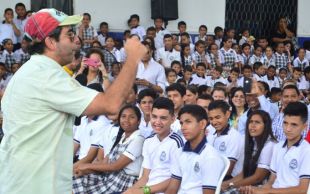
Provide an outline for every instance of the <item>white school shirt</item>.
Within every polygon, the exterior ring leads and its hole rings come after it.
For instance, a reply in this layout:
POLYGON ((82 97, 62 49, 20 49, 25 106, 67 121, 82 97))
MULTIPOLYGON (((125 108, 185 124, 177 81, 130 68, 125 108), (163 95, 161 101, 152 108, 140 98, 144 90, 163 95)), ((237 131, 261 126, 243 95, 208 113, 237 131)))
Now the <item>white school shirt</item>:
POLYGON ((302 61, 298 58, 300 57, 296 57, 293 62, 293 66, 296 67, 300 67, 301 64, 303 69, 304 68, 308 66, 309 66, 309 62, 305 57, 302 61))
POLYGON ((206 138, 202 138, 204 139, 200 142, 195 150, 192 150, 188 141, 182 149, 178 149, 177 158, 178 158, 176 164, 172 166, 172 178, 182 181, 179 189, 178 194, 191 194, 189 193, 198 194, 203 193, 203 189, 207 189, 216 190, 216 187, 225 165, 218 151, 211 146, 211 145, 207 143, 206 138))
POLYGON ((173 132, 172 132, 160 142, 157 135, 154 134, 146 139, 144 143, 143 148, 142 154, 144 159, 143 160, 142 167, 146 169, 150 169, 151 171, 149 175, 148 181, 145 185, 150 186, 163 182, 171 177, 171 167, 176 164, 176 150, 184 146, 183 140, 180 136, 173 132))
POLYGON ((307 78, 303 75, 300 79, 299 89, 302 90, 308 90, 310 87, 310 82, 309 84, 310 81, 306 79, 307 78))
POLYGON ((287 141, 282 141, 275 145, 273 152, 270 169, 272 173, 276 175, 276 178, 272 186, 274 188, 285 188, 297 186, 299 185, 300 179, 310 179, 310 147, 309 143, 301 138, 301 139, 288 149, 287 146, 287 141))
POLYGON ((306 50, 305 58, 309 61, 310 61, 310 51, 308 50, 306 50))
POLYGON ((253 78, 257 81, 263 81, 263 76, 259 76, 258 74, 254 73, 253 74, 253 78))
POLYGON ((260 62, 264 64, 264 58, 262 55, 261 57, 254 55, 252 55, 249 60, 249 65, 254 66, 252 65, 256 62, 260 62))
POLYGON ((263 64, 268 67, 272 65, 272 66, 276 66, 275 63, 275 59, 273 54, 272 56, 269 60, 266 55, 264 56, 263 57, 264 63, 263 64))
POLYGON ((119 50, 114 47, 112 51, 110 51, 113 55, 117 61, 117 62, 121 62, 121 54, 119 50))
POLYGON ((101 46, 105 46, 106 42, 105 44, 106 36, 102 36, 104 35, 100 33, 97 37, 98 41, 100 42, 101 46))
MULTIPOLYGON (((14 32, 13 27, 11 24, 4 23, 0 23, 0 43, 2 46, 2 42, 3 40, 8 38, 12 40, 13 44, 16 44, 17 42, 17 37, 14 32)), ((17 26, 16 26, 17 28, 19 27, 17 26)))
POLYGON ((220 82, 226 85, 228 84, 226 83, 228 83, 226 79, 221 76, 220 77, 216 79, 212 79, 212 76, 207 76, 207 78, 206 85, 211 87, 212 88, 214 87, 215 83, 220 82))
POLYGON ((126 140, 125 137, 125 132, 122 136, 121 139, 118 144, 128 144, 126 149, 125 150, 122 154, 132 160, 128 165, 123 168, 123 169, 126 173, 126 174, 134 176, 139 176, 143 159, 142 154, 142 149, 145 138, 140 135, 139 130, 135 130, 126 140), (124 140, 125 138, 125 142, 124 140))
POLYGON ((20 31, 21 33, 22 34, 18 37, 17 38, 17 42, 20 43, 22 42, 24 35, 24 29, 28 19, 28 17, 26 17, 26 18, 22 20, 17 18, 14 18, 13 21, 14 23, 20 31))
POLYGON ((146 32, 144 28, 145 27, 143 27, 139 25, 140 26, 135 27, 131 29, 131 34, 135 34, 139 36, 141 42, 142 41, 143 41, 145 34, 146 36, 146 32))
POLYGON ((205 76, 201 77, 196 74, 193 74, 191 78, 193 79, 191 80, 190 84, 199 85, 199 86, 202 85, 206 85, 207 81, 207 76, 205 76))
POLYGON ((148 136, 152 135, 153 131, 153 129, 151 125, 150 120, 149 122, 145 122, 145 119, 142 117, 144 116, 142 116, 139 127, 140 135, 141 135, 145 138, 150 137, 148 136))
MULTIPOLYGON (((270 166, 273 152, 274 147, 276 144, 276 142, 275 142, 269 138, 265 143, 263 148, 262 149, 259 157, 257 163, 257 168, 261 168, 265 169, 269 171, 270 170, 270 166)), ((257 145, 255 139, 254 142, 254 150, 257 151, 257 145)))
MULTIPOLYGON (((138 68, 136 78, 143 79, 144 79, 155 85, 160 86, 165 92, 165 84, 166 80, 165 71, 163 67, 163 66, 158 63, 152 58, 151 58, 146 68, 142 61, 138 64, 138 68)), ((140 92, 142 90, 147 88, 146 86, 142 86, 138 85, 138 92, 140 92)))
POLYGON ((101 139, 99 143, 99 147, 104 150, 104 157, 105 157, 109 154, 112 147, 116 139, 119 129, 119 125, 118 125, 111 123, 106 127, 106 128, 102 138, 101 139))
POLYGON ((231 175, 234 176, 238 175, 242 170, 244 154, 244 136, 243 136, 237 131, 233 128, 230 128, 230 126, 227 126, 222 132, 219 136, 216 131, 212 134, 208 133, 207 139, 208 143, 214 147, 215 149, 219 151, 219 153, 227 157, 228 159, 236 162, 233 170, 231 175))
POLYGON ((105 116, 98 116, 94 117, 91 121, 88 121, 88 117, 84 115, 81 119, 81 125, 77 126, 74 138, 74 142, 80 145, 79 152, 79 157, 78 159, 80 160, 85 157, 86 157, 91 147, 95 147, 98 148, 100 139, 102 139, 105 129, 105 128, 109 121, 105 116))
POLYGON ((175 50, 176 49, 172 49, 172 51, 166 51, 164 47, 158 49, 156 53, 156 60, 158 63, 161 59, 162 65, 166 68, 170 68, 171 66, 171 62, 175 60, 181 62, 180 52, 175 50))
POLYGON ((171 130, 180 136, 183 140, 184 143, 186 140, 183 135, 182 130, 181 132, 181 127, 180 120, 176 118, 174 122, 170 125, 171 130))
POLYGON ((274 76, 273 79, 268 79, 268 76, 266 75, 262 77, 262 81, 266 82, 269 86, 270 90, 274 87, 280 88, 280 84, 279 79, 277 76, 274 76))
POLYGON ((155 44, 155 48, 158 49, 164 47, 164 43, 163 38, 164 40, 164 35, 169 34, 171 33, 166 29, 162 28, 160 31, 156 32, 156 35, 154 40, 155 44))

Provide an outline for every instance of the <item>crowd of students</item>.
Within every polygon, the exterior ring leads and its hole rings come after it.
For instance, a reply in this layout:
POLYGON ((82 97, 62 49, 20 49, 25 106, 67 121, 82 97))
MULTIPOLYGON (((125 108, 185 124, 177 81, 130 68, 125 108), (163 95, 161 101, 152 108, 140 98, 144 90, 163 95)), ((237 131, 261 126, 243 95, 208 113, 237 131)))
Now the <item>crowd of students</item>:
MULTIPOLYGON (((129 30, 124 31, 124 39, 136 35, 146 47, 148 52, 139 63, 135 84, 118 115, 99 115, 91 117, 83 116, 75 119, 74 140, 73 193, 123 193, 127 194, 152 193, 214 193, 225 167, 222 157, 229 158, 229 167, 221 186, 222 193, 306 193, 309 185, 310 173, 310 147, 305 138, 309 141, 310 93, 309 83, 310 77, 310 43, 306 42, 299 48, 292 43, 295 35, 287 26, 285 19, 281 18, 274 33, 269 37, 253 37, 248 29, 242 29, 240 38, 236 38, 236 29, 216 27, 211 36, 206 25, 201 25, 197 36, 193 39, 186 30, 186 23, 182 20, 178 25, 179 33, 171 33, 163 27, 164 22, 162 18, 154 19, 154 26, 146 29, 139 24, 140 17, 134 13, 128 20, 129 30)), ((126 54, 121 42, 109 35, 109 27, 107 22, 102 22, 99 27, 99 33, 91 24, 91 15, 84 12, 82 24, 76 29, 80 51, 75 53, 75 59, 63 68, 68 74, 85 86, 103 92, 116 79, 126 58, 126 54)), ((18 18, 13 17, 14 11, 9 8, 5 9, 4 15, 5 19, 0 26, 0 39, 3 50, 0 59, 0 80, 1 97, 10 78, 29 58, 29 43, 22 30, 28 16, 25 7, 22 3, 17 3, 15 9, 18 18)))

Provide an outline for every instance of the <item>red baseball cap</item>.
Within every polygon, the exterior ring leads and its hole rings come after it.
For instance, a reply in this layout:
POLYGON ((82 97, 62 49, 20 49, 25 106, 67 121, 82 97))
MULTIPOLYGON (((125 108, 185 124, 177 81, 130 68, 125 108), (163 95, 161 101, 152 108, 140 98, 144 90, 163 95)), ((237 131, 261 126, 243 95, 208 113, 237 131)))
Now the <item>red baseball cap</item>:
POLYGON ((79 15, 77 15, 69 16, 64 13, 53 8, 49 9, 43 9, 39 11, 34 14, 29 18, 28 19, 24 29, 25 33, 25 35, 29 38, 33 40, 41 41, 45 38, 54 30, 59 26, 75 25, 81 22, 81 21, 83 17, 79 15))

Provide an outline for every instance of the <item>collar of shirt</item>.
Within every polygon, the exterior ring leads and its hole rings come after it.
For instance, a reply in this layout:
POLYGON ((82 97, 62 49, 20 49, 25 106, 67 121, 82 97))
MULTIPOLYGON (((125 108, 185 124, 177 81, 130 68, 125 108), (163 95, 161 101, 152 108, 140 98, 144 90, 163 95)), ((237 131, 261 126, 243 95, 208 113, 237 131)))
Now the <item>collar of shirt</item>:
POLYGON ((164 47, 165 51, 173 52, 173 48, 169 50, 167 48, 166 50, 166 46, 165 49, 164 47))
MULTIPOLYGON (((295 143, 291 146, 293 146, 298 147, 301 143, 303 139, 302 136, 301 136, 299 140, 295 143)), ((282 147, 284 148, 286 145, 287 147, 288 141, 289 140, 285 140, 285 141, 282 147)))
MULTIPOLYGON (((217 136, 228 135, 228 133, 230 129, 230 125, 228 123, 227 127, 217 136)), ((217 131, 215 131, 213 135, 217 134, 217 131)))
POLYGON ((267 76, 268 81, 269 80, 273 80, 272 81, 274 80, 274 76, 272 77, 267 76))
POLYGON ((200 154, 204 148, 206 143, 207 143, 206 136, 204 136, 204 138, 202 140, 193 151, 190 146, 190 142, 188 140, 185 144, 183 148, 183 151, 186 152, 193 152, 199 154, 200 154))
POLYGON ((204 74, 203 76, 201 76, 197 74, 196 75, 197 77, 205 79, 205 78, 204 74))

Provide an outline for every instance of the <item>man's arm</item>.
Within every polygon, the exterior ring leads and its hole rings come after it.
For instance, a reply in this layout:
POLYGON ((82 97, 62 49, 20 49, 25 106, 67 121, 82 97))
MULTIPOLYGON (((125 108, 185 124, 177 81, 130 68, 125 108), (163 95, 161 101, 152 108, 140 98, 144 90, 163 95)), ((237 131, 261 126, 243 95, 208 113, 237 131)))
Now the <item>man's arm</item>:
POLYGON ((168 187, 165 193, 166 194, 177 194, 178 191, 181 184, 181 180, 175 179, 176 178, 171 178, 170 182, 169 183, 168 187))
POLYGON ((138 62, 139 62, 146 52, 146 49, 140 42, 136 37, 131 37, 133 38, 128 39, 125 45, 125 49, 127 54, 127 58, 125 63, 119 75, 113 83, 109 87, 104 93, 99 93, 89 105, 83 113, 83 115, 87 115, 89 116, 93 115, 112 114, 116 114, 127 96, 134 83, 136 76, 138 62))

